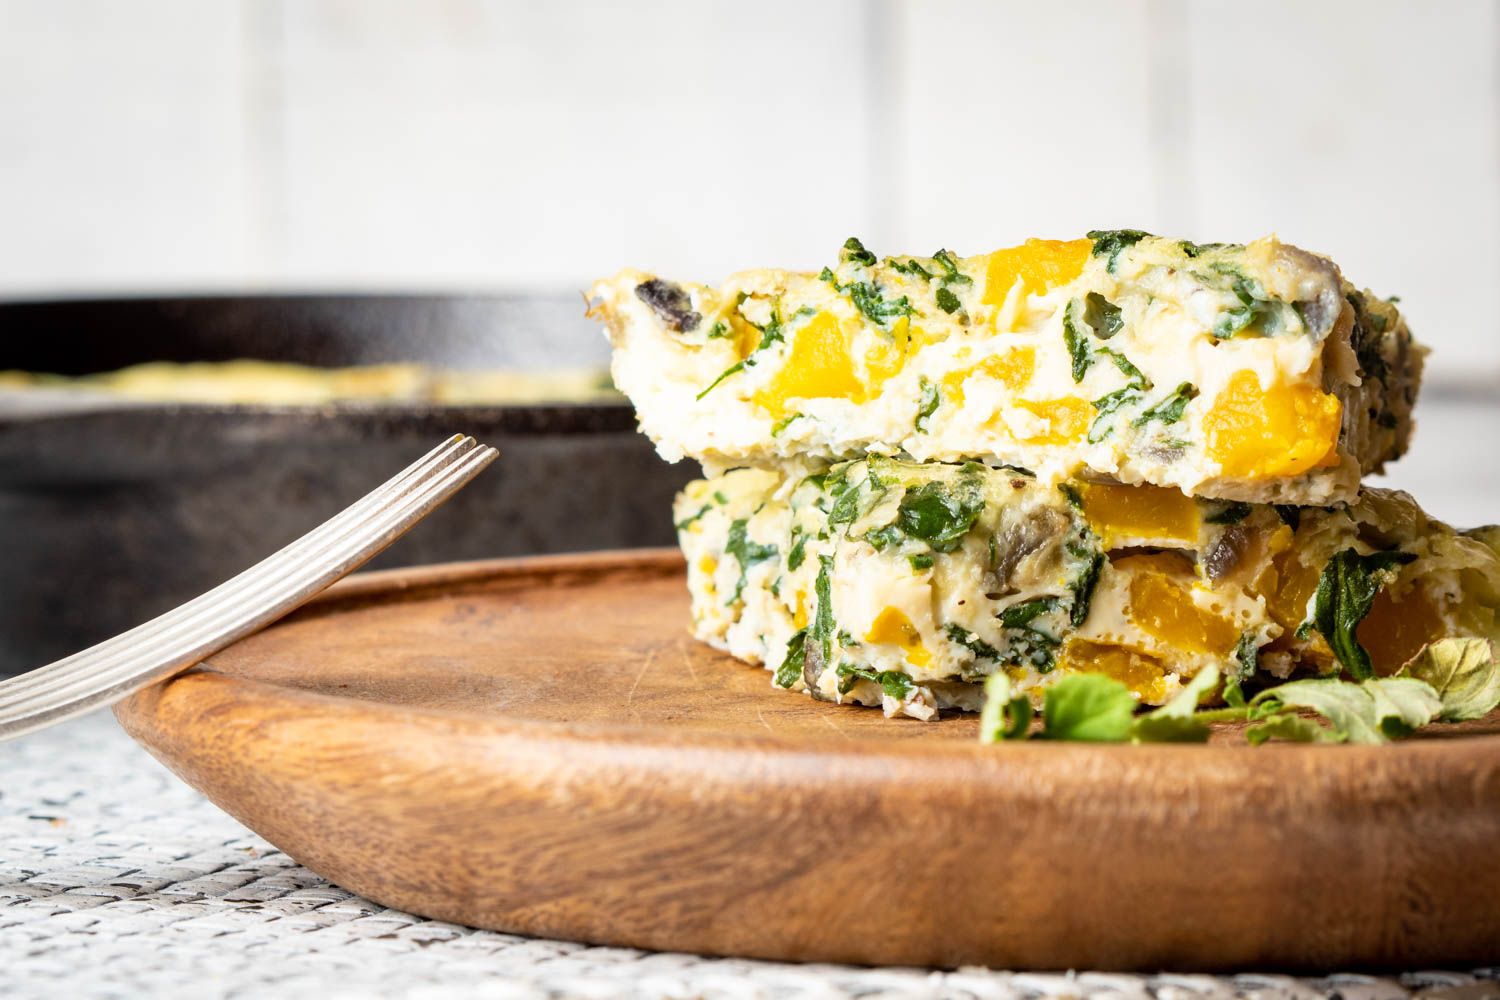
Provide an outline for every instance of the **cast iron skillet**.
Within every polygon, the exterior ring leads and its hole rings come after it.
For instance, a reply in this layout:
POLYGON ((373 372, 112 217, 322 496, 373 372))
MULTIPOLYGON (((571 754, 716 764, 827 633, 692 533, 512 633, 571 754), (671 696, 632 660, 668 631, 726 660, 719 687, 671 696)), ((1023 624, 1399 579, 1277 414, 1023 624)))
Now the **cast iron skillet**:
MULTIPOLYGON (((498 447, 502 456, 487 472, 373 565, 391 566, 507 555, 671 543, 670 498, 694 472, 688 465, 668 466, 657 457, 624 404, 464 406, 345 404, 324 407, 198 406, 121 404, 80 407, 51 400, 24 402, 0 402, 0 674, 19 672, 101 640, 195 596, 303 533, 455 431, 498 447)), ((441 367, 526 369, 605 364, 608 347, 577 296, 264 296, 0 303, 0 368, 71 374, 105 371, 148 360, 272 359, 327 367, 415 360, 441 367)))

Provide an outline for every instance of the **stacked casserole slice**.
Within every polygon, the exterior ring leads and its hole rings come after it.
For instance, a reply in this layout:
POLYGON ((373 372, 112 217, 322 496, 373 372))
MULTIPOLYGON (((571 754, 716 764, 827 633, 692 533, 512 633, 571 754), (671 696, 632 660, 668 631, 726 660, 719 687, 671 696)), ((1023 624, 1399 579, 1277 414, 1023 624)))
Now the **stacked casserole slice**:
POLYGON ((1143 704, 1163 704, 1210 664, 1238 686, 1297 675, 1391 673, 1439 638, 1496 636, 1500 567, 1493 530, 1460 533, 1426 517, 1407 495, 1359 486, 1406 449, 1423 356, 1395 305, 1349 285, 1329 260, 1267 238, 1247 245, 1197 244, 1114 230, 1067 242, 1035 240, 981 257, 877 258, 853 239, 823 272, 748 271, 713 289, 628 270, 590 290, 615 347, 613 374, 665 458, 697 458, 710 476, 686 488, 675 508, 699 638, 773 671, 774 684, 828 700, 883 705, 887 713, 927 718, 945 706, 977 708, 982 680, 1000 670, 1023 692, 1076 672, 1103 673, 1125 683, 1143 704))

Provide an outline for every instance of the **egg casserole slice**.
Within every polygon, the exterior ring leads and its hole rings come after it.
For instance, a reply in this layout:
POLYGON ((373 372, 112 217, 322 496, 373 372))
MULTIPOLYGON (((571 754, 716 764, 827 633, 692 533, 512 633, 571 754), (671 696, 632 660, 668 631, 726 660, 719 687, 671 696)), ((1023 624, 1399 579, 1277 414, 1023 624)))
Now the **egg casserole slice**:
POLYGON ((696 458, 710 473, 745 465, 805 472, 868 453, 944 462, 972 459, 1025 466, 1048 484, 1083 475, 1176 488, 1184 493, 1240 501, 1321 505, 1355 499, 1361 477, 1404 453, 1424 355, 1394 304, 1349 285, 1331 261, 1268 237, 1246 245, 1200 244, 1114 230, 1071 241, 1034 240, 984 256, 877 257, 852 239, 835 266, 816 274, 767 269, 740 273, 717 289, 628 270, 591 287, 592 315, 605 323, 614 346, 613 380, 635 403, 641 427, 666 459, 696 458))
POLYGON ((1004 670, 1018 690, 1033 693, 1070 672, 1104 673, 1125 683, 1144 705, 1164 704, 1199 670, 1215 664, 1238 686, 1299 674, 1389 675, 1437 639, 1466 636, 1500 639, 1500 528, 1461 533, 1430 518, 1405 493, 1367 488, 1345 509, 1302 508, 1189 498, 1176 489, 1069 480, 1053 485, 1022 471, 971 464, 915 463, 879 457, 834 465, 827 472, 801 477, 748 468, 691 483, 677 498, 674 512, 688 571, 695 636, 774 673, 774 684, 825 700, 881 705, 887 714, 931 718, 942 707, 979 708, 984 677, 1004 670))

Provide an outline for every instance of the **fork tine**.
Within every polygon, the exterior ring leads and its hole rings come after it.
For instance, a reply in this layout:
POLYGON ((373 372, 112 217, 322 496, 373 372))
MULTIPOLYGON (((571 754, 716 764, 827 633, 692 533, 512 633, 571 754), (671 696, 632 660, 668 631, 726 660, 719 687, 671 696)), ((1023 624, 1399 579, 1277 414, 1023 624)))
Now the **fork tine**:
POLYGON ((152 622, 20 678, 0 682, 0 737, 15 736, 114 701, 203 659, 232 642, 268 624, 377 554, 486 467, 497 453, 466 438, 451 439, 325 525, 200 598, 152 622))
POLYGON ((472 438, 455 435, 327 522, 223 584, 165 614, 88 649, 8 681, 0 681, 0 711, 22 694, 30 695, 50 688, 58 678, 69 675, 76 661, 86 656, 92 661, 104 660, 117 651, 140 650, 150 645, 157 636, 193 621, 197 616, 209 614, 281 572, 294 558, 311 558, 360 525, 362 519, 382 503, 400 496, 403 491, 415 488, 476 447, 472 438))
MULTIPOLYGON (((181 635, 199 623, 216 624, 220 608, 233 608, 241 601, 283 581, 301 563, 325 559, 329 551, 354 532, 361 538, 368 534, 367 519, 379 516, 380 507, 365 507, 359 518, 346 524, 342 531, 326 534, 326 525, 225 584, 157 620, 13 682, 0 682, 0 711, 8 710, 15 701, 49 696, 65 687, 91 683, 86 678, 128 673, 159 655, 161 645, 180 642, 181 635), (303 543, 322 533, 323 537, 316 546, 299 548, 303 543)), ((413 488, 418 489, 451 466, 451 462, 429 471, 413 488)), ((400 503, 409 493, 399 488, 380 501, 388 506, 400 503)), ((472 450, 472 439, 466 439, 465 452, 472 450)))

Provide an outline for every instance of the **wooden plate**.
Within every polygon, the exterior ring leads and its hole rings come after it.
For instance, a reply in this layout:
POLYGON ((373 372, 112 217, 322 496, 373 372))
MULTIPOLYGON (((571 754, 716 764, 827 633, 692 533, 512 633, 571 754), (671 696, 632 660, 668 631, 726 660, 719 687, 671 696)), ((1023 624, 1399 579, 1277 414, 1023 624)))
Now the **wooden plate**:
POLYGON ((529 934, 647 948, 792 959, 951 966, 1141 969, 1405 967, 1494 960, 1500 947, 1500 726, 1388 747, 977 745, 973 718, 886 721, 876 710, 820 704, 771 689, 767 676, 691 640, 680 557, 656 550, 396 570, 352 578, 291 617, 116 710, 127 730, 181 777, 305 866, 373 900, 430 917, 529 934))

